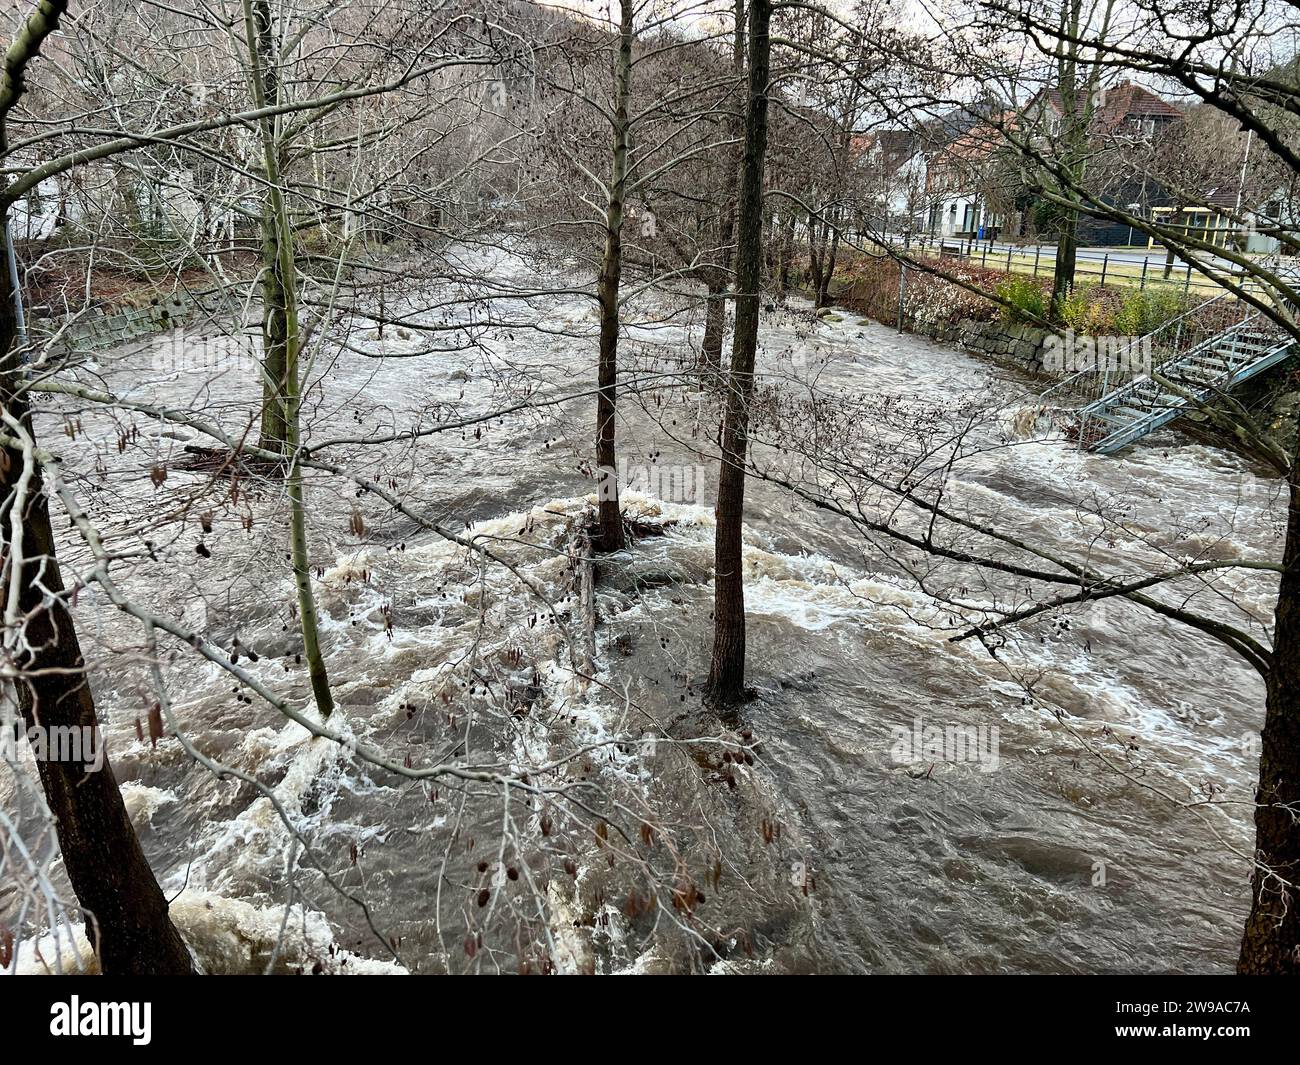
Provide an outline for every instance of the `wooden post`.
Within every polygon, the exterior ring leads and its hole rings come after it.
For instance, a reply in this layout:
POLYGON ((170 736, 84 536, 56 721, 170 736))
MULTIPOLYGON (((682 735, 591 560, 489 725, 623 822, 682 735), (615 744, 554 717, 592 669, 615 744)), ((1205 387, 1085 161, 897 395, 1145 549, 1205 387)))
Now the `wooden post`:
POLYGON ((1101 272, 1100 283, 1101 287, 1105 285, 1109 256, 1106 252, 1103 257, 1103 263, 1101 272))
POLYGON ((1149 262, 1148 258, 1144 257, 1143 262, 1140 280, 1140 290, 1144 290, 1146 281, 1149 262))
POLYGON ((1038 275, 1039 269, 1039 264, 1041 253, 1041 244, 1036 244, 1035 249, 1035 255, 1033 273, 1035 277, 1038 275))
POLYGON ((574 569, 574 585, 578 600, 582 629, 582 640, 579 663, 588 676, 594 674, 596 655, 595 633, 596 616, 594 564, 589 536, 577 525, 570 536, 569 551, 574 569))

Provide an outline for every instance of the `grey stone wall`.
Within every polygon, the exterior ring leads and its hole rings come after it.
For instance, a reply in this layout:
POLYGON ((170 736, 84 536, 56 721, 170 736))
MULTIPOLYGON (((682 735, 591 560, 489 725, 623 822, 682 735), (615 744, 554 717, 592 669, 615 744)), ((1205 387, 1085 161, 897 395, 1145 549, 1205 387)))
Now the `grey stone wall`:
POLYGON ((1009 323, 999 320, 981 322, 967 319, 954 324, 917 329, 926 334, 986 356, 1002 365, 1035 375, 1055 375, 1044 367, 1044 351, 1047 338, 1052 335, 1049 331, 1034 326, 1009 323))
POLYGON ((59 335, 60 346, 90 351, 109 348, 170 329, 199 317, 229 317, 231 312, 220 289, 193 292, 184 290, 165 296, 154 297, 143 303, 110 307, 98 306, 76 314, 59 316, 34 314, 28 326, 34 344, 59 335))

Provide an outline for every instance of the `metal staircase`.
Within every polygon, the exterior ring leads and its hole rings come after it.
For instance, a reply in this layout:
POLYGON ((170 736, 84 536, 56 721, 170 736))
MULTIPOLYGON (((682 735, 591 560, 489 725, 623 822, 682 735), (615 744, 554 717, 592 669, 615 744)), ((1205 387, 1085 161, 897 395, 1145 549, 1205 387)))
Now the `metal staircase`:
POLYGON ((1259 311, 1241 318, 1241 305, 1221 295, 1167 322, 1132 346, 1150 357, 1150 373, 1141 367, 1087 369, 1060 381, 1038 397, 1038 411, 1052 413, 1053 420, 1080 448, 1103 454, 1114 453, 1209 400, 1276 365, 1300 350, 1295 341, 1259 311))
POLYGON ((1258 312, 1195 345, 1185 352, 1163 361, 1150 376, 1143 375, 1109 392, 1078 410, 1080 445, 1099 454, 1112 454, 1203 403, 1285 360, 1292 352, 1295 340, 1284 334, 1258 312))

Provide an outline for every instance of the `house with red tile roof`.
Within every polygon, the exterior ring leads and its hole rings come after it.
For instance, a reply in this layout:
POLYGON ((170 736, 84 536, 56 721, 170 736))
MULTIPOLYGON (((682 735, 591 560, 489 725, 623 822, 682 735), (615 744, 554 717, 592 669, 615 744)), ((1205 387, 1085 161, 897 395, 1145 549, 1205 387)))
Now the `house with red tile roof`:
MULTIPOLYGON (((1089 136, 1094 137, 1151 140, 1163 129, 1183 119, 1183 113, 1178 107, 1147 89, 1126 80, 1112 87, 1100 89, 1093 104, 1089 136)), ((1026 107, 1024 113, 1037 121, 1043 122, 1049 134, 1057 132, 1068 110, 1059 89, 1041 91, 1026 107)))
POLYGON ((911 130, 883 129, 855 136, 851 146, 855 157, 868 224, 876 232, 903 233, 912 229, 912 220, 925 201, 928 158, 922 134, 911 130))
MULTIPOLYGON (((1005 134, 1015 130, 1050 151, 1052 140, 1063 129, 1069 108, 1058 88, 1040 91, 1018 112, 1008 111, 974 125, 931 156, 927 177, 927 203, 920 223, 927 233, 966 238, 1017 236, 1021 231, 1025 196, 1014 165, 999 165, 1013 155, 1005 134)), ((1165 130, 1184 119, 1179 107, 1129 80, 1100 91, 1085 104, 1089 117, 1089 141, 1098 147, 1126 152, 1155 144, 1165 130)), ((1120 176, 1108 193, 1127 206, 1140 205, 1143 212, 1162 201, 1160 190, 1135 168, 1130 176, 1120 176)), ((1127 227, 1119 227, 1103 218, 1080 218, 1081 244, 1122 244, 1132 239, 1127 227)))

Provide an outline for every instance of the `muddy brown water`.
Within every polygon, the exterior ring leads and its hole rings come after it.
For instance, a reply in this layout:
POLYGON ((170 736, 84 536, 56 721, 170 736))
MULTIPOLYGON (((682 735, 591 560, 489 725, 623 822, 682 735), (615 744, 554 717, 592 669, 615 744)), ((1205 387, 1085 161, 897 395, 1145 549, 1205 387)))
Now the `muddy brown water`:
MULTIPOLYGON (((944 594, 1013 599, 1017 582, 946 569, 924 591, 881 544, 769 483, 753 483, 747 501, 746 558, 752 700, 743 717, 762 749, 734 794, 717 771, 669 769, 638 745, 697 703, 710 641, 712 529, 708 402, 689 386, 644 410, 625 402, 620 432, 636 512, 671 526, 599 567, 601 688, 576 690, 545 612, 499 567, 484 577, 464 552, 330 477, 310 478, 310 524, 330 670, 345 726, 394 755, 518 766, 556 754, 539 716, 567 722, 566 750, 626 737, 627 749, 600 746, 588 773, 605 798, 638 796, 650 818, 682 829, 697 868, 715 844, 726 860, 717 907, 736 970, 892 972, 1229 972, 1248 901, 1249 809, 1239 804, 1187 809, 1198 797, 1249 800, 1264 688, 1255 673, 1214 642, 1130 605, 1061 609, 1015 630, 996 656, 976 642, 949 643, 944 594), (899 757, 900 741, 923 727, 996 729, 996 762, 899 757), (493 715, 486 692, 523 678, 544 693, 533 718, 493 715), (486 694, 441 701, 474 647, 486 694), (764 821, 783 825, 779 840, 764 842, 764 821)), ((710 966, 717 958, 701 945, 674 954, 655 945, 672 920, 636 913, 619 887, 548 895, 570 853, 588 885, 607 862, 582 829, 541 838, 537 809, 445 781, 438 792, 355 765, 285 721, 213 666, 173 648, 162 663, 176 719, 199 750, 270 785, 337 883, 369 905, 374 925, 412 971, 515 969, 544 955, 603 970, 710 966), (535 891, 500 878, 524 862, 535 891), (576 921, 585 944, 564 946, 576 921)), ((249 669, 304 707, 278 485, 248 482, 238 498, 202 474, 174 471, 158 486, 147 474, 201 437, 141 416, 121 453, 118 420, 85 409, 76 439, 61 436, 63 400, 41 417, 43 437, 66 456, 66 474, 115 549, 152 541, 156 561, 125 559, 114 570, 131 595, 230 648, 238 637, 249 669)), ((947 476, 947 499, 1053 551, 1119 565, 1163 557, 1274 557, 1278 551, 1278 487, 1246 460, 1167 430, 1119 457, 1085 456, 1053 440, 1012 440, 1002 414, 981 419, 947 476), (1124 519, 1099 537, 1092 504, 1124 519)), ((135 724, 154 696, 138 628, 88 588, 76 606, 113 757, 164 887, 277 912, 287 899, 327 916, 339 944, 366 958, 387 954, 356 906, 309 869, 289 878, 286 861, 302 851, 253 787, 198 768, 174 740, 139 743, 135 724)), ((593 404, 587 397, 420 440, 332 449, 449 526, 483 535, 561 598, 572 591, 561 550, 593 489, 585 461, 593 404)), ((309 438, 373 437, 438 413, 494 410, 525 380, 546 387, 590 388, 595 317, 579 298, 501 304, 547 331, 499 328, 479 350, 412 358, 418 334, 353 335, 381 359, 343 350, 311 367, 309 438)), ((1030 384, 956 350, 849 315, 823 322, 795 310, 765 316, 760 367, 779 388, 894 398, 954 426, 975 407, 1015 400, 1030 384)), ((242 433, 256 392, 241 345, 193 327, 102 356, 80 374, 138 399, 183 405, 242 433)), ((1227 617, 1269 617, 1269 580, 1251 576, 1196 602, 1227 617)), ((637 360, 672 354, 689 340, 689 319, 633 325, 626 342, 637 360)), ((876 462, 910 456, 906 418, 861 432, 876 462)), ((62 555, 69 570, 88 565, 86 549, 65 530, 62 555)), ((491 268, 525 284, 532 267, 513 257, 491 268)))

